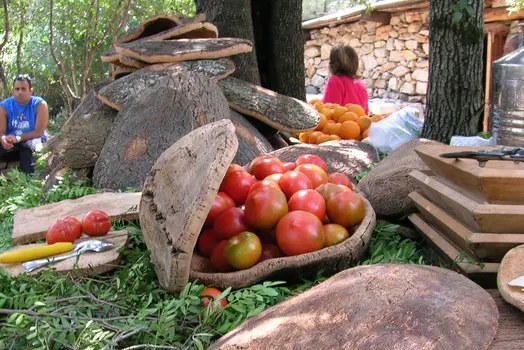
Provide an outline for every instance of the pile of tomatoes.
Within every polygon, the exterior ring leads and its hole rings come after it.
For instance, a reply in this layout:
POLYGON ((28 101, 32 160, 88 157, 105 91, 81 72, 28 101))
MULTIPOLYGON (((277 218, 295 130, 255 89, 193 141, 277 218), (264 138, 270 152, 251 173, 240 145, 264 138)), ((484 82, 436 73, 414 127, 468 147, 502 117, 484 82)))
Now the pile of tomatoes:
POLYGON ((49 228, 46 235, 46 240, 47 244, 53 244, 59 242, 72 242, 81 237, 83 232, 84 233, 89 236, 102 236, 107 234, 111 228, 111 219, 105 212, 97 210, 92 210, 85 214, 81 222, 74 217, 70 216, 55 221, 49 228))
POLYGON ((251 162, 247 171, 236 163, 230 165, 205 221, 204 226, 196 245, 201 255, 210 258, 213 268, 220 272, 227 272, 239 269, 247 269, 262 261, 276 257, 300 255, 338 244, 348 238, 365 216, 365 205, 360 195, 355 193, 348 177, 341 173, 328 174, 325 162, 316 155, 306 154, 298 157, 294 163, 286 163, 271 155, 258 156, 251 162))

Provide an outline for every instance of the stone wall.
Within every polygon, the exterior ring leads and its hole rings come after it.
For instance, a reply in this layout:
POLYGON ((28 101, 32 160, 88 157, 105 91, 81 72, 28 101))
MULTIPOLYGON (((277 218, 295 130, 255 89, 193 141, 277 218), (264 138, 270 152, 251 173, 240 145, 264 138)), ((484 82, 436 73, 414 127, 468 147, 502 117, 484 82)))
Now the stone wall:
POLYGON ((426 102, 429 63, 428 59, 429 49, 429 11, 424 11, 393 14, 389 24, 385 25, 380 23, 363 21, 315 30, 311 30, 311 40, 307 41, 305 47, 306 88, 308 93, 313 94, 322 93, 326 81, 329 76, 329 56, 331 48, 339 43, 349 45, 356 49, 360 57, 359 73, 368 90, 370 98, 374 97, 399 99, 411 102, 426 102))

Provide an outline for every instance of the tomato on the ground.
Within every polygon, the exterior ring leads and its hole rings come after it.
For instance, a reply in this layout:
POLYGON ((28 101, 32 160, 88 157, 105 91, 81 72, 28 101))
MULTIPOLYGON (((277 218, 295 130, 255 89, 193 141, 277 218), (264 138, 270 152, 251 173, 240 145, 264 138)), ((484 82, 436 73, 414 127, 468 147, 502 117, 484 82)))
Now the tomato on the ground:
POLYGON ((68 216, 63 219, 63 220, 69 224, 70 224, 72 229, 76 234, 76 238, 80 238, 81 237, 83 232, 82 229, 82 225, 80 221, 74 217, 70 216, 68 216))
POLYGON ((77 233, 74 228, 71 224, 63 220, 56 220, 49 228, 46 235, 46 240, 47 244, 52 244, 60 242, 74 242, 77 238, 77 233))
MULTIPOLYGON (((201 300, 203 304, 203 308, 209 307, 208 306, 211 301, 210 297, 211 297, 213 302, 217 301, 216 300, 222 292, 219 290, 215 288, 211 287, 207 287, 202 291, 201 296, 202 296, 201 300)), ((225 308, 228 304, 227 300, 225 298, 221 298, 216 304, 221 308, 225 308)))

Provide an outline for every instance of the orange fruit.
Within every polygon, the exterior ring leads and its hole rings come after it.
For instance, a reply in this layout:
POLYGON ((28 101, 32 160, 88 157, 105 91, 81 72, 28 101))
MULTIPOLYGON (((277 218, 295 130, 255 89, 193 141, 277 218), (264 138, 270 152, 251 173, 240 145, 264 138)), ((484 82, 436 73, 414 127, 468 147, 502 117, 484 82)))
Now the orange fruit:
POLYGON ((352 121, 356 122, 358 118, 358 116, 353 112, 346 112, 345 114, 341 116, 337 122, 342 123, 346 121, 352 121))
POLYGON ((332 116, 332 112, 333 114, 332 110, 324 106, 325 107, 323 107, 318 111, 322 114, 324 114, 327 119, 333 119, 331 118, 332 116))
POLYGON ((316 144, 320 144, 324 142, 330 141, 331 139, 330 135, 323 134, 319 136, 316 140, 316 144))
POLYGON ((337 135, 331 135, 330 138, 330 140, 341 140, 341 137, 337 135))
POLYGON ((320 113, 320 121, 318 125, 315 130, 320 130, 326 125, 327 121, 327 119, 325 115, 320 113))
POLYGON ((378 122, 382 120, 382 116, 380 115, 373 115, 375 116, 371 117, 372 122, 378 122))
POLYGON ((323 133, 318 131, 314 131, 308 135, 308 138, 307 143, 314 144, 316 143, 316 139, 319 138, 317 137, 323 134, 323 133))
POLYGON ((356 139, 360 137, 360 129, 359 125, 355 122, 351 121, 345 121, 347 122, 342 123, 341 128, 338 135, 343 139, 356 139))
POLYGON ((308 138, 310 133, 308 132, 303 132, 298 135, 298 139, 302 142, 308 142, 308 138))
POLYGON ((314 106, 317 111, 320 112, 321 112, 321 109, 326 108, 323 103, 319 102, 321 103, 316 103, 314 106))
POLYGON ((339 106, 333 109, 332 117, 333 119, 334 120, 338 122, 338 119, 347 112, 347 108, 339 106))
POLYGON ((320 102, 320 103, 323 102, 319 99, 313 99, 309 101, 309 104, 315 105, 316 104, 320 102))
POLYGON ((370 126, 372 122, 371 118, 370 118, 367 116, 363 115, 358 117, 357 121, 356 121, 362 131, 367 130, 370 126))
POLYGON ((368 130, 370 129, 367 129, 363 131, 361 137, 362 140, 368 137, 369 136, 368 134, 368 130))
POLYGON ((322 130, 323 133, 329 135, 336 134, 339 129, 340 131, 340 126, 335 125, 338 124, 333 122, 335 121, 331 121, 331 123, 327 123, 322 130))
POLYGON ((333 103, 325 103, 325 106, 331 109, 332 109, 337 106, 339 106, 333 103))
POLYGON ((348 110, 349 111, 353 112, 359 116, 366 115, 363 107, 357 104, 346 104, 345 106, 348 110))

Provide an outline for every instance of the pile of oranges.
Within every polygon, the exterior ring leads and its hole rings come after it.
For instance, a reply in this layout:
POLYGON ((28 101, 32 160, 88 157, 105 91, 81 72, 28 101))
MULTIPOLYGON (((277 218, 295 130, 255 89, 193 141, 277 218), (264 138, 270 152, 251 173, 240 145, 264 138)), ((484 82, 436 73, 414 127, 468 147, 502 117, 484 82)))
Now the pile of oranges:
POLYGON ((314 131, 299 133, 298 137, 301 142, 313 144, 318 144, 333 140, 355 140, 359 141, 368 137, 368 130, 372 122, 377 122, 383 119, 384 116, 376 116, 370 117, 366 115, 364 108, 357 104, 347 104, 343 106, 332 103, 324 103, 320 100, 311 100, 309 103, 315 106, 320 115, 320 123, 314 131))

